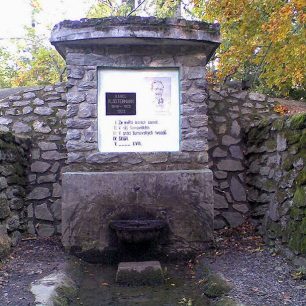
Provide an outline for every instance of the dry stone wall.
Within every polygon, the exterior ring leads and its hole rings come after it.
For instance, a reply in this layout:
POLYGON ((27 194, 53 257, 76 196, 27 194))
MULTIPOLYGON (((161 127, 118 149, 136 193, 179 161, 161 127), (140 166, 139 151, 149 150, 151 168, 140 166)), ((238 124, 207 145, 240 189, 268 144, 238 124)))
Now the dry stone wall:
POLYGON ((28 224, 28 231, 33 234, 37 234, 41 236, 50 236, 61 232, 60 228, 61 212, 61 169, 65 163, 67 157, 64 141, 66 133, 66 93, 65 84, 59 84, 42 87, 28 88, 23 88, 11 95, 0 100, 0 132, 11 132, 18 136, 27 136, 30 140, 30 154, 28 163, 27 180, 27 191, 26 200, 28 224))
POLYGON ((26 172, 29 144, 29 140, 15 137, 10 133, 0 133, 0 260, 9 252, 11 245, 15 246, 21 238, 22 233, 27 230, 27 224, 25 200, 26 190, 26 172))
MULTIPOLYGON (((126 160, 124 154, 119 156, 111 154, 104 158, 98 153, 90 153, 96 149, 96 109, 92 107, 96 97, 96 82, 95 71, 84 61, 84 67, 77 69, 72 65, 68 66, 69 81, 67 86, 76 86, 70 98, 74 102, 67 106, 66 95, 66 84, 59 84, 51 86, 21 89, 10 96, 0 100, 0 131, 5 132, 12 132, 17 135, 29 137, 31 142, 27 180, 28 188, 26 200, 29 231, 45 237, 61 233, 61 173, 67 170, 79 170, 79 162, 86 158, 92 159, 88 170, 115 170, 119 165, 128 169, 171 169, 171 164, 179 163, 183 169, 193 169, 207 165, 208 156, 198 151, 193 152, 186 150, 176 155, 172 153, 136 154, 126 160), (84 147, 74 146, 74 141, 81 139, 84 147), (67 166, 67 152, 65 148, 66 141, 69 149, 68 162, 71 164, 67 166), (84 95, 82 88, 93 87, 84 95), (66 107, 68 120, 68 134, 66 127, 66 107)), ((183 109, 182 116, 182 138, 187 140, 192 151, 206 143, 197 143, 197 137, 207 135, 208 143, 209 167, 213 170, 214 176, 215 206, 215 228, 234 227, 240 224, 247 218, 254 215, 253 208, 253 190, 246 182, 246 177, 249 172, 249 165, 246 159, 247 150, 246 133, 250 127, 265 118, 279 117, 272 109, 278 103, 265 95, 232 88, 211 87, 208 94, 203 88, 202 97, 194 97, 192 93, 195 87, 206 87, 196 79, 203 76, 189 75, 187 71, 182 84, 183 109), (194 131, 185 136, 184 129, 194 131), (200 116, 193 116, 196 111, 200 116), (208 119, 208 130, 206 125, 208 119)), ((141 55, 138 60, 154 66, 158 63, 158 56, 144 59, 141 55)), ((82 57, 86 62, 87 56, 74 54, 71 57, 82 57)), ((257 209, 264 211, 268 206, 263 206, 257 209)), ((169 65, 176 59, 170 57, 169 65)), ((120 55, 116 63, 120 63, 120 55)), ((196 60, 193 64, 200 64, 196 60)))
POLYGON ((273 109, 277 102, 263 94, 246 91, 242 91, 235 88, 222 88, 215 86, 211 86, 209 91, 208 108, 208 120, 209 166, 214 175, 215 215, 214 225, 216 230, 226 226, 231 227, 235 227, 243 223, 250 215, 250 207, 248 201, 248 192, 245 180, 248 166, 245 161, 246 146, 245 139, 245 130, 251 125, 264 118, 268 118, 279 117, 273 109))
POLYGON ((258 223, 261 232, 271 244, 276 245, 280 242, 284 245, 289 247, 293 253, 289 254, 292 258, 294 254, 301 254, 306 255, 306 112, 289 117, 284 117, 272 120, 268 118, 262 121, 257 125, 249 129, 247 133, 247 156, 248 168, 247 175, 248 197, 251 207, 251 215, 258 223))

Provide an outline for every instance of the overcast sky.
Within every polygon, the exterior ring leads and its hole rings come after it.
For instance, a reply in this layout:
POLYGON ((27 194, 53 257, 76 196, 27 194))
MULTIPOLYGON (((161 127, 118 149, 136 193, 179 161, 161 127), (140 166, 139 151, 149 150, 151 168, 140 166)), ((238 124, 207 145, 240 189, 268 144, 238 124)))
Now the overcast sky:
MULTIPOLYGON (((28 0, 0 0, 0 38, 7 38, 22 37, 24 34, 23 26, 26 25, 31 26, 31 11, 28 0)), ((45 27, 50 26, 52 27, 61 20, 68 19, 76 20, 84 17, 89 8, 95 0, 41 0, 43 11, 39 14, 40 18, 39 22, 45 27)))

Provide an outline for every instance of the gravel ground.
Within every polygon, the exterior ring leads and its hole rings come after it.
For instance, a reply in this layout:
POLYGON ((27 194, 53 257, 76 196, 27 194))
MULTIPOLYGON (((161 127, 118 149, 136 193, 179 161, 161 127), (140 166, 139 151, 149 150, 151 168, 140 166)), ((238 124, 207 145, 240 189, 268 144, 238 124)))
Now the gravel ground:
MULTIPOLYGON (((214 271, 219 272, 234 285, 234 289, 227 295, 247 306, 259 305, 261 306, 270 305, 280 306, 281 305, 306 306, 306 280, 293 279, 294 268, 283 258, 270 252, 264 247, 260 238, 256 236, 235 231, 221 232, 217 235, 217 249, 197 258, 198 266, 209 265, 214 271)), ((11 255, 0 267, 0 306, 12 305, 17 306, 34 306, 34 299, 29 290, 30 283, 58 270, 63 269, 68 258, 64 252, 58 239, 38 239, 23 241, 16 247, 11 255)))

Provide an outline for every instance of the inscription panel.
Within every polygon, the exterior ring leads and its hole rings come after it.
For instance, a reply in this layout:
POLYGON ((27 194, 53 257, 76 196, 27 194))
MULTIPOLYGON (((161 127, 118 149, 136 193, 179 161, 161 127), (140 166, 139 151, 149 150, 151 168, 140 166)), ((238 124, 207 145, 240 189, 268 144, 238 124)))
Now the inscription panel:
POLYGON ((99 86, 98 107, 98 139, 99 151, 107 153, 114 152, 170 152, 179 151, 180 147, 180 133, 179 90, 179 76, 178 69, 100 69, 98 73, 99 86))

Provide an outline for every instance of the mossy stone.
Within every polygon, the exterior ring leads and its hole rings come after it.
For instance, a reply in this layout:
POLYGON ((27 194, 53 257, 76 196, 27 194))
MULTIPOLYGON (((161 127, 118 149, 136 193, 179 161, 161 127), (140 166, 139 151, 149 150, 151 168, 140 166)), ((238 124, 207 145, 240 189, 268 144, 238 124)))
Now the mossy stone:
POLYGON ((288 245, 289 245, 289 248, 296 252, 300 253, 302 238, 303 238, 301 234, 297 231, 292 233, 291 234, 288 245))
POLYGON ((285 122, 283 118, 279 118, 279 119, 274 120, 272 124, 272 128, 277 131, 278 131, 282 130, 284 126, 284 122, 285 122))
POLYGON ((297 114, 290 117, 289 122, 289 127, 293 129, 302 129, 306 127, 306 113, 300 113, 302 114, 297 114))
POLYGON ((302 233, 306 235, 306 218, 305 216, 302 220, 301 225, 300 223, 300 227, 301 233, 302 233))
POLYGON ((215 306, 240 306, 240 305, 242 306, 242 304, 238 303, 234 300, 228 297, 223 297, 225 298, 222 298, 214 304, 212 305, 215 306))
POLYGON ((232 289, 232 285, 224 279, 221 275, 217 274, 211 274, 208 278, 206 283, 203 288, 204 294, 207 296, 212 298, 219 297, 227 293, 232 289))
POLYGON ((299 186, 306 184, 306 166, 303 166, 305 167, 301 170, 296 179, 296 185, 299 186))
POLYGON ((286 130, 284 134, 285 137, 287 141, 288 145, 291 145, 296 143, 299 142, 299 141, 301 137, 300 133, 298 133, 294 130, 286 130))
POLYGON ((273 152, 275 151, 277 147, 277 143, 276 140, 270 139, 266 141, 265 144, 267 148, 268 153, 269 152, 273 152))
POLYGON ((306 186, 304 187, 297 187, 297 188, 294 194, 293 201, 293 205, 297 207, 306 207, 306 186))
POLYGON ((306 236, 305 236, 301 239, 300 250, 301 254, 305 255, 306 253, 306 236))
POLYGON ((294 219, 293 220, 297 221, 301 220, 303 215, 304 215, 304 213, 303 209, 296 207, 292 207, 290 210, 290 217, 294 219))

